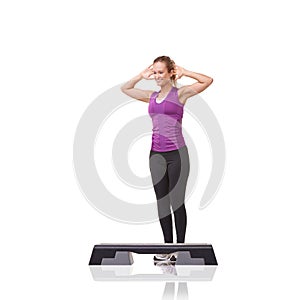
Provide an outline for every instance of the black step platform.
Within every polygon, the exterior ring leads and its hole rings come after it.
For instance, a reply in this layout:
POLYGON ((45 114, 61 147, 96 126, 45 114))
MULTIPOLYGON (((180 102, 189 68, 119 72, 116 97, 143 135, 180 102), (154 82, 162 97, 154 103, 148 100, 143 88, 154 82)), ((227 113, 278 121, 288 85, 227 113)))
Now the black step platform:
POLYGON ((107 244, 103 243, 94 246, 89 263, 89 265, 132 265, 133 261, 132 252, 139 254, 167 254, 177 252, 178 256, 177 255, 176 265, 217 265, 217 261, 211 244, 199 244, 183 243, 173 244, 169 243, 149 244, 142 243, 134 244, 107 244))

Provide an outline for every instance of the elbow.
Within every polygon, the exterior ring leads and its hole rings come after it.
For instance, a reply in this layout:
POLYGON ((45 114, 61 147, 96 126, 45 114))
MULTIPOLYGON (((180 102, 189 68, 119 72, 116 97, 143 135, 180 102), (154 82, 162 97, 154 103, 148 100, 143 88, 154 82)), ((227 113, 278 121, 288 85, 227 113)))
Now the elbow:
POLYGON ((123 93, 126 93, 126 88, 124 84, 123 86, 120 87, 122 88, 120 88, 123 93))
POLYGON ((129 92, 129 88, 124 85, 125 86, 121 86, 121 88, 120 88, 122 92, 126 95, 130 96, 129 92))

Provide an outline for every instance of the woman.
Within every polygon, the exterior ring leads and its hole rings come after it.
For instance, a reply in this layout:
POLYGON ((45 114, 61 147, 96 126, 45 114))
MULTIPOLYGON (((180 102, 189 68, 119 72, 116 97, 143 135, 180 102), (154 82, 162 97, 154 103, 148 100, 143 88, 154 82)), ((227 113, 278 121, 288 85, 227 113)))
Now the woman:
MULTIPOLYGON (((184 243, 186 230, 187 219, 184 201, 186 186, 189 174, 189 156, 187 147, 182 134, 182 121, 184 106, 188 98, 200 93, 204 90, 212 83, 213 79, 205 75, 189 71, 177 65, 167 56, 161 56, 156 58, 150 66, 126 83, 121 88, 122 92, 135 99, 149 103, 148 107, 148 111, 153 123, 152 146, 150 151, 149 160, 151 175, 157 200, 158 213, 165 243, 173 243, 172 216, 171 207, 174 215, 177 238, 177 243, 184 243), (157 84, 160 88, 160 91, 144 90, 135 88, 136 83, 143 79, 155 79, 157 84), (175 82, 183 76, 185 76, 195 79, 195 83, 177 88, 175 82)), ((176 260, 176 254, 158 254, 154 256, 154 261, 176 260)))

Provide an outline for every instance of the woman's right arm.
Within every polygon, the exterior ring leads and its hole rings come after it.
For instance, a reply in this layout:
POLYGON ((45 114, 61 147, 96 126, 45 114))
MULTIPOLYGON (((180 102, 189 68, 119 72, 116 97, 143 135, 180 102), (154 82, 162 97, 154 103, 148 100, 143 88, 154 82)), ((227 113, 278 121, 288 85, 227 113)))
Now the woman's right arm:
POLYGON ((124 84, 121 88, 122 92, 131 97, 138 100, 145 102, 149 102, 151 94, 155 91, 148 90, 144 90, 136 88, 134 88, 137 82, 138 82, 142 79, 151 79, 150 77, 153 73, 152 68, 151 70, 149 66, 148 68, 124 84))

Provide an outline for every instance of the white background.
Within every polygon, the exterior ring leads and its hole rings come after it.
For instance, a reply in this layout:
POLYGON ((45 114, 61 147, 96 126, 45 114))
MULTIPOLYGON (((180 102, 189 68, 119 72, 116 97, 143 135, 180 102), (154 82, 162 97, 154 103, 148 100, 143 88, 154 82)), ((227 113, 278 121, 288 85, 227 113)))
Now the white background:
POLYGON ((160 224, 133 225, 116 222, 102 215, 90 206, 81 192, 74 174, 72 156, 74 135, 79 119, 89 104, 104 91, 131 78, 147 66, 159 55, 168 55, 185 68, 212 76, 215 82, 202 95, 216 115, 224 133, 227 155, 226 170, 222 186, 212 204, 202 211, 188 208, 188 225, 187 242, 208 242, 213 244, 219 265, 212 282, 188 283, 189 299, 217 299, 228 297, 232 299, 257 299, 277 296, 287 299, 299 299, 299 205, 299 117, 299 19, 296 1, 106 1, 1 1, 0 12, 1 50, 1 108, 0 112, 1 144, 0 168, 1 172, 1 248, 0 263, 2 299, 80 299, 161 299, 164 288, 164 282, 99 282, 93 280, 87 264, 93 245, 100 242, 161 242, 160 224))

